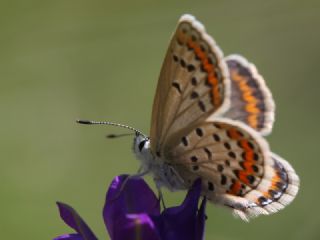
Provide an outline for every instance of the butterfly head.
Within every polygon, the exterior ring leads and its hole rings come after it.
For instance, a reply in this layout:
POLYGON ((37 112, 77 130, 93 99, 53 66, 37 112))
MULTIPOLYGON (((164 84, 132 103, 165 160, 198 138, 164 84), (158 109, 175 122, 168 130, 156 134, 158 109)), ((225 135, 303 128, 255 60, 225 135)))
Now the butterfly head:
MULTIPOLYGON (((138 159, 142 161, 143 167, 148 169, 148 164, 153 158, 150 149, 150 138, 137 129, 127 125, 107 121, 101 122, 97 121, 85 120, 77 120, 77 122, 81 124, 92 125, 107 125, 124 128, 133 131, 133 134, 135 134, 133 146, 133 150, 136 155, 138 159)), ((126 133, 128 134, 112 134, 106 136, 109 138, 116 138, 118 137, 131 135, 131 133, 126 133)))

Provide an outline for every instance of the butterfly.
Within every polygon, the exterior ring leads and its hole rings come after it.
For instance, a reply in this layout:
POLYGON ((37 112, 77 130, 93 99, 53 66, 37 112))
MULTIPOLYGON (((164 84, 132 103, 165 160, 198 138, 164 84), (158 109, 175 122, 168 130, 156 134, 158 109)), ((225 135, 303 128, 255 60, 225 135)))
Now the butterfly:
MULTIPOLYGON (((143 172, 151 173, 158 188, 165 187, 173 191, 178 190, 188 189, 197 178, 202 178, 202 194, 212 202, 230 208, 234 214, 244 220, 263 214, 267 215, 278 211, 290 203, 295 197, 299 188, 299 178, 289 163, 271 151, 267 142, 263 137, 271 133, 274 121, 275 105, 270 91, 255 66, 239 55, 231 55, 226 58, 211 36, 207 34, 204 26, 191 15, 186 14, 181 17, 172 38, 164 60, 159 79, 153 104, 150 137, 130 127, 119 124, 109 123, 111 125, 123 126, 136 131, 133 147, 134 152, 142 164, 143 172)), ((85 121, 78 121, 82 123, 90 123, 85 121)))

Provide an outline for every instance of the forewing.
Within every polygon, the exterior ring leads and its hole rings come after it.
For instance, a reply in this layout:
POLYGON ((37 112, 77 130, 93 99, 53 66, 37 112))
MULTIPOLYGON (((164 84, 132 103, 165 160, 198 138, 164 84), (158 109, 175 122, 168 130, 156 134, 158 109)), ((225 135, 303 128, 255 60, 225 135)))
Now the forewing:
POLYGON ((161 71, 153 106, 151 126, 151 148, 154 153, 160 155, 171 136, 182 129, 204 120, 210 115, 224 112, 228 106, 229 102, 230 81, 228 77, 228 71, 222 53, 211 37, 206 33, 203 25, 190 15, 184 15, 180 19, 176 30, 171 40, 161 71))
POLYGON ((204 122, 195 126, 194 130, 188 133, 181 132, 180 140, 172 144, 172 148, 168 150, 166 157, 184 180, 188 187, 196 178, 201 177, 203 185, 203 192, 212 202, 232 208, 235 214, 245 220, 261 214, 269 214, 277 211, 292 201, 298 190, 299 180, 292 167, 284 160, 269 151, 268 144, 258 133, 241 122, 225 119, 218 119, 211 122, 204 122))
POLYGON ((272 95, 263 78, 258 72, 254 64, 248 62, 245 58, 239 55, 231 55, 226 58, 226 60, 230 74, 231 86, 231 98, 230 107, 223 117, 225 117, 244 122, 249 126, 258 131, 263 135, 266 135, 270 133, 274 122, 275 106, 272 95))

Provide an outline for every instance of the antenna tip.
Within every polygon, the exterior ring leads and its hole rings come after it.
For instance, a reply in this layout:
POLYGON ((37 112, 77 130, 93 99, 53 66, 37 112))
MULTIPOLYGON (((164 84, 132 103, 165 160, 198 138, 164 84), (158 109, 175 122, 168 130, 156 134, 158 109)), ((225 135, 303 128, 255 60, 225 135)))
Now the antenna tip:
POLYGON ((86 120, 81 120, 77 119, 76 122, 80 124, 93 124, 92 121, 86 120))
POLYGON ((114 134, 109 134, 105 136, 107 137, 105 138, 116 138, 118 136, 114 134))

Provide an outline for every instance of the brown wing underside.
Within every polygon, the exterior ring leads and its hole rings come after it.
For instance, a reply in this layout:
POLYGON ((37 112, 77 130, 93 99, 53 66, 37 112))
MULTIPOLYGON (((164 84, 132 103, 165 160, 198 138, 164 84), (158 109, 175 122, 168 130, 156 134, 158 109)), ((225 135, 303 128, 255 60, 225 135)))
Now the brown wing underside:
POLYGON ((225 110, 228 104, 229 82, 227 69, 221 52, 210 36, 206 34, 204 27, 191 16, 185 15, 180 20, 177 28, 171 40, 162 68, 159 79, 153 106, 150 137, 151 139, 151 148, 154 153, 161 155, 161 151, 166 148, 166 144, 175 133, 194 124, 205 120, 209 115, 225 110))

